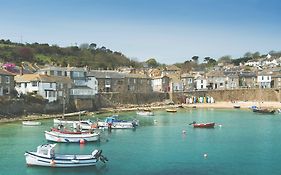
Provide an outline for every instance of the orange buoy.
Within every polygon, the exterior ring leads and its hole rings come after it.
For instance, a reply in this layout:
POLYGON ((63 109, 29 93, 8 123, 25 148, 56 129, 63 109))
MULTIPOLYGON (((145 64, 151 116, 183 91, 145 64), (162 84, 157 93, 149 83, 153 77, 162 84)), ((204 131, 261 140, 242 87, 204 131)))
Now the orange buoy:
POLYGON ((85 144, 85 140, 84 139, 80 139, 80 144, 85 144))

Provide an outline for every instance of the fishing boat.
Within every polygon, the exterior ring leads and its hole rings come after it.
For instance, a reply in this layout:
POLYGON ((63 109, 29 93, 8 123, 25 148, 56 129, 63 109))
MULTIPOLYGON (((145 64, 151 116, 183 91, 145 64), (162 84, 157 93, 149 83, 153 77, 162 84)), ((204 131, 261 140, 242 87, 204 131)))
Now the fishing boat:
POLYGON ((52 130, 50 131, 45 131, 45 136, 46 140, 56 142, 60 142, 65 143, 74 142, 81 143, 81 141, 86 142, 94 141, 98 141, 100 137, 100 134, 95 132, 87 132, 73 133, 61 132, 52 130))
POLYGON ((55 126, 56 125, 70 125, 74 128, 76 129, 77 128, 85 130, 93 129, 96 128, 96 123, 95 123, 90 120, 71 121, 71 120, 55 119, 53 121, 55 126))
POLYGON ((178 111, 175 109, 166 109, 166 112, 174 113, 178 111))
POLYGON ((55 148, 56 144, 44 144, 37 147, 37 151, 36 152, 28 151, 25 152, 26 164, 29 166, 35 165, 37 166, 58 167, 71 167, 88 166, 92 166, 96 165, 98 161, 101 161, 105 163, 105 162, 109 160, 104 156, 102 154, 102 150, 94 150, 91 154, 85 155, 74 155, 56 154, 55 152, 55 148))
POLYGON ((22 124, 26 126, 37 126, 41 125, 41 122, 37 121, 22 121, 22 124))
POLYGON ((192 122, 194 123, 190 123, 192 124, 194 128, 214 128, 215 124, 214 122, 206 123, 200 123, 192 122))
POLYGON ((121 120, 117 119, 117 116, 110 116, 112 117, 107 117, 103 122, 99 121, 98 123, 98 127, 100 128, 104 128, 119 129, 127 129, 134 128, 139 125, 137 120, 129 121, 125 120, 121 120))

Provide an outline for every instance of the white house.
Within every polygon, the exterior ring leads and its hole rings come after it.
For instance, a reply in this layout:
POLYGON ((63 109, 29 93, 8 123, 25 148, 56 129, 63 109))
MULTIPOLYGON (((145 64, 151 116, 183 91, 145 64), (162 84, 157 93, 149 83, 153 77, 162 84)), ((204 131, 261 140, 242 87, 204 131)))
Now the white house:
POLYGON ((63 98, 63 97, 68 91, 72 86, 72 82, 69 78, 65 77, 51 76, 47 75, 35 74, 26 74, 22 75, 16 75, 15 78, 16 85, 15 87, 16 91, 20 94, 29 94, 27 93, 35 94, 39 95, 51 102, 58 100, 58 98, 63 98))
POLYGON ((207 90, 207 79, 203 77, 198 77, 198 78, 194 80, 195 85, 195 89, 200 90, 207 90))
POLYGON ((271 75, 268 73, 259 73, 257 77, 257 83, 260 88, 271 88, 271 75))
POLYGON ((97 79, 93 76, 88 76, 88 71, 89 71, 87 67, 58 67, 53 66, 49 67, 38 70, 38 73, 42 74, 60 76, 64 77, 68 77, 73 81, 74 85, 74 86, 70 91, 70 95, 74 97, 78 96, 84 98, 91 98, 98 93, 98 86, 97 79))
POLYGON ((156 77, 152 78, 151 82, 152 90, 156 92, 169 92, 170 90, 170 78, 167 76, 158 76, 160 77, 156 77))

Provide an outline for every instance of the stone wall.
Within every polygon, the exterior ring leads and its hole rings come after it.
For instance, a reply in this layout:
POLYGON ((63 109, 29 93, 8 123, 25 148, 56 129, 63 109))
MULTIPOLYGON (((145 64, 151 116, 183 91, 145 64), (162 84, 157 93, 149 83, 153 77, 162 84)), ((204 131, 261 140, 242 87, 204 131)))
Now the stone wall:
POLYGON ((185 93, 174 93, 173 96, 173 101, 179 103, 181 98, 184 99, 184 97, 191 96, 198 96, 196 97, 203 96, 209 96, 213 97, 216 101, 273 101, 280 102, 281 100, 281 89, 238 89, 236 90, 216 90, 204 91, 200 91, 185 93))

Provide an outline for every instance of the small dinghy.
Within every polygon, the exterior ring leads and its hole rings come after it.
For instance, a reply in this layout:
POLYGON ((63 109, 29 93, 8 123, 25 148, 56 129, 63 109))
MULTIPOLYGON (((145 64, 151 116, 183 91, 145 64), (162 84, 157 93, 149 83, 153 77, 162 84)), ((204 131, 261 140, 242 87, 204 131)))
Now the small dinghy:
POLYGON ((56 144, 45 144, 37 147, 37 151, 35 152, 26 151, 25 155, 26 159, 26 164, 29 166, 34 165, 38 166, 59 167, 71 167, 88 166, 92 166, 96 165, 98 161, 101 161, 105 163, 105 162, 109 160, 104 156, 102 154, 102 150, 94 150, 91 154, 87 155, 72 155, 56 154, 55 152, 55 148, 56 144))
POLYGON ((41 122, 37 121, 24 121, 21 123, 25 126, 37 126, 41 125, 41 122))

